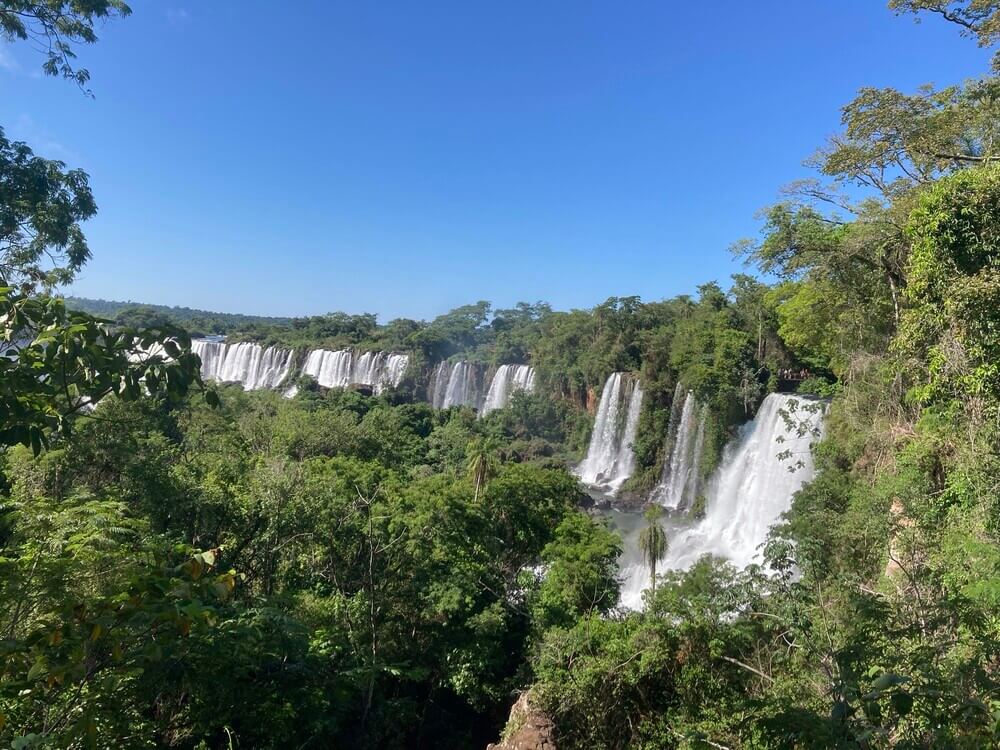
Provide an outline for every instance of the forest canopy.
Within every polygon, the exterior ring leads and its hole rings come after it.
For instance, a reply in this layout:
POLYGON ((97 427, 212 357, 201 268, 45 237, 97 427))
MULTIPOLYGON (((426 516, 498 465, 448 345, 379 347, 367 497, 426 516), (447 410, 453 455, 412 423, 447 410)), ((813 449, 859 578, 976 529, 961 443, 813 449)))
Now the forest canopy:
MULTIPOLYGON (((790 186, 764 211, 760 234, 734 246, 752 272, 667 300, 612 297, 590 309, 558 311, 541 301, 500 309, 480 300, 423 322, 344 313, 284 319, 58 297, 91 256, 83 225, 98 209, 87 175, 0 134, 0 745, 16 748, 447 748, 518 747, 528 728, 559 748, 858 748, 986 748, 1000 746, 1000 167, 996 151, 1000 74, 996 65, 977 80, 910 92, 865 87, 842 110, 842 129, 809 161, 816 178, 790 186), (659 568, 672 543, 666 510, 648 501, 672 449, 671 419, 688 393, 704 414, 702 482, 707 482, 760 404, 778 388, 797 393, 825 415, 812 475, 767 537, 759 563, 743 568, 707 554, 684 570, 659 568), (647 506, 638 546, 652 573, 639 611, 621 607, 623 539, 570 469, 583 458, 602 386, 616 373, 643 390, 629 478, 618 500, 647 506), (191 337, 208 335, 280 348, 298 361, 314 349, 395 352, 409 356, 399 382, 385 388, 325 387, 305 376, 292 391, 205 383, 191 337), (436 367, 460 361, 490 372, 505 364, 530 365, 538 381, 486 415, 464 405, 434 409, 427 394, 436 367)), ((85 87, 91 79, 75 62, 76 47, 96 42, 95 23, 129 16, 124 2, 0 2, 0 32, 10 42, 39 44, 44 70, 85 87)), ((947 24, 988 50, 1000 39, 1000 2, 890 0, 896 14, 947 24)), ((705 515, 703 494, 683 519, 705 515)), ((802 426, 787 412, 789 435, 802 426)))

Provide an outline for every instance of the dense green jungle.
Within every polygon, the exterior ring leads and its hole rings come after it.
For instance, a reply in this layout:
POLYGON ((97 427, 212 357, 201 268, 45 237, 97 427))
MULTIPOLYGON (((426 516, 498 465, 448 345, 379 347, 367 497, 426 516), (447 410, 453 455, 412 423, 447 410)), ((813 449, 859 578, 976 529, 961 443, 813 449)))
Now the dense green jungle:
MULTIPOLYGON (((286 320, 60 297, 91 254, 81 226, 97 212, 86 174, 0 135, 0 745, 12 748, 486 748, 795 748, 988 748, 1000 745, 1000 57, 988 58, 1000 35, 1000 1, 890 0, 899 21, 948 24, 985 50, 982 78, 913 92, 865 87, 842 110, 842 129, 810 159, 816 178, 790 186, 762 214, 760 236, 733 244, 748 273, 669 300, 614 297, 590 309, 559 311, 540 301, 501 310, 482 300, 424 322, 340 313, 286 320), (697 470, 705 483, 766 397, 778 389, 823 406, 824 429, 811 448, 816 469, 767 538, 759 564, 741 568, 708 554, 686 569, 654 572, 637 610, 620 606, 622 537, 593 506, 644 508, 669 461, 678 394, 690 391, 704 409, 704 457, 697 470), (614 372, 641 383, 643 395, 630 457, 635 467, 611 500, 588 491, 573 470, 586 457, 602 389, 614 372), (291 374, 279 387, 248 388, 210 378, 192 340, 210 336, 284 351, 291 374), (533 383, 487 413, 468 404, 435 408, 435 372, 463 362, 485 377, 504 365, 531 366, 533 383), (325 387, 306 371, 313 350, 405 354, 397 380, 374 387, 325 387)), ((74 63, 73 48, 96 41, 95 24, 130 14, 122 0, 0 1, 0 34, 10 42, 49 37, 44 72, 86 88, 89 75, 74 63)), ((638 544, 654 571, 670 544, 654 502, 638 544)), ((707 512, 703 493, 682 511, 695 519, 707 512)))

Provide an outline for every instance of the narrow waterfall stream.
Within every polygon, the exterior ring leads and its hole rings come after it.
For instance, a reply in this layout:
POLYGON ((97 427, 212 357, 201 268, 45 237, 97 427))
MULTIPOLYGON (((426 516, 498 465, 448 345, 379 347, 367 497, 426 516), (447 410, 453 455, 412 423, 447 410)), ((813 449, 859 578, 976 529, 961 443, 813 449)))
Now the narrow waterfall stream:
POLYGON ((618 372, 610 374, 603 388, 586 457, 573 471, 583 483, 604 494, 614 495, 631 475, 635 464, 633 446, 636 436, 643 394, 640 382, 624 373, 618 372))
POLYGON ((707 417, 707 409, 699 406, 693 392, 689 391, 683 395, 683 405, 675 422, 676 408, 683 390, 678 386, 668 432, 669 453, 664 465, 661 480, 652 492, 651 499, 669 510, 687 509, 691 507, 698 495, 700 466, 704 443, 705 424, 707 417))

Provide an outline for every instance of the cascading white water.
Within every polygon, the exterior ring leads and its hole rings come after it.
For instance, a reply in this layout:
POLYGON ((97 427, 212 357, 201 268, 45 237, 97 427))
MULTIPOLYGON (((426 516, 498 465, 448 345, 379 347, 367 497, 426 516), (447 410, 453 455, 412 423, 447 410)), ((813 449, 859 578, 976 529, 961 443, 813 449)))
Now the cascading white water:
POLYGON ((671 404, 670 418, 669 416, 667 440, 672 442, 676 437, 677 432, 687 392, 682 382, 677 382, 671 404))
POLYGON ((240 383, 246 391, 264 388, 275 388, 285 380, 289 373, 293 359, 292 352, 274 347, 264 348, 258 344, 247 342, 229 344, 219 341, 197 339, 192 341, 192 352, 200 356, 202 363, 201 372, 203 378, 226 383, 240 383))
POLYGON ((671 424, 668 428, 668 440, 670 444, 670 453, 665 462, 660 483, 654 489, 650 499, 671 510, 689 508, 696 498, 701 457, 703 449, 706 411, 699 408, 693 392, 688 391, 683 400, 683 405, 676 420, 673 419, 681 391, 679 386, 672 409, 671 424))
MULTIPOLYGON (((726 449, 721 464, 707 485, 705 517, 693 524, 671 530, 668 554, 657 570, 685 570, 706 553, 725 558, 739 568, 761 561, 761 548, 770 529, 789 508, 793 495, 815 475, 810 445, 820 437, 823 426, 822 403, 787 394, 771 394, 766 397, 754 419, 743 426, 736 441, 726 449)), ((632 542, 626 538, 626 551, 621 561, 623 581, 621 602, 624 606, 634 609, 642 608, 642 591, 649 585, 649 570, 632 542)))
POLYGON ((433 407, 437 409, 442 408, 447 388, 447 384, 451 366, 447 362, 441 361, 435 369, 431 382, 430 395, 430 400, 433 407))
POLYGON ((409 365, 409 355, 397 353, 388 353, 382 374, 381 380, 376 386, 376 392, 380 392, 386 387, 397 387, 402 380, 409 365))
POLYGON ((504 408, 508 403, 513 393, 519 390, 531 393, 534 389, 535 381, 535 369, 527 365, 502 365, 497 370, 492 380, 480 413, 481 416, 497 409, 504 408))
POLYGON ((453 405, 466 405, 475 406, 477 401, 476 376, 475 368, 467 362, 459 362, 453 367, 446 391, 444 408, 453 405))
POLYGON ((355 382, 361 383, 374 386, 381 378, 381 373, 386 355, 381 352, 364 352, 357 357, 354 363, 353 372, 355 382))
POLYGON ((637 431, 643 395, 640 382, 623 373, 617 372, 608 377, 603 389, 586 458, 573 470, 583 482, 593 488, 610 495, 614 495, 632 473, 635 461, 633 447, 637 431))
POLYGON ((409 362, 408 355, 395 353, 379 352, 365 352, 358 357, 353 367, 352 382, 372 386, 376 394, 380 393, 388 388, 397 386, 402 379, 409 362))
POLYGON ((345 350, 332 351, 317 349, 309 352, 302 369, 302 374, 313 377, 320 386, 328 388, 343 388, 350 384, 351 378, 352 352, 345 350))
POLYGON ((701 463, 704 452, 706 426, 709 416, 708 404, 702 406, 698 419, 698 426, 695 437, 692 460, 691 474, 688 482, 685 508, 690 508, 692 503, 697 500, 701 486, 701 463))
POLYGON ((466 361, 460 361, 453 364, 441 362, 436 369, 432 387, 432 405, 438 409, 445 409, 454 406, 468 406, 476 408, 479 404, 478 372, 476 366, 466 361))
POLYGON ((409 363, 409 355, 383 352, 366 352, 358 354, 350 350, 342 350, 332 351, 319 349, 310 351, 301 372, 314 378, 320 386, 328 388, 344 388, 350 385, 363 385, 372 387, 377 394, 388 388, 397 386, 401 380, 409 363))
POLYGON ((673 539, 664 568, 685 569, 705 553, 723 556, 740 568, 760 559, 760 546, 765 540, 769 529, 790 506, 792 497, 814 474, 811 446, 822 430, 822 403, 787 394, 771 394, 766 397, 754 419, 742 428, 739 439, 723 457, 723 461, 708 487, 705 518, 673 539))

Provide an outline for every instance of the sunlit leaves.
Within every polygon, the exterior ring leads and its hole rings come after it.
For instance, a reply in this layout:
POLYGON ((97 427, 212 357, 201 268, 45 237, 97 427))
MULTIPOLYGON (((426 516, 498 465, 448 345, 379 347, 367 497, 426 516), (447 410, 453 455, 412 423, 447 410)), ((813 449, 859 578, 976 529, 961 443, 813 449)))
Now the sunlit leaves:
MULTIPOLYGON (((62 162, 37 157, 25 143, 8 141, 0 127, 0 217, 0 286, 12 286, 22 293, 47 288, 70 281, 91 254, 79 224, 95 215, 96 207, 86 174, 79 170, 67 170, 62 162)), ((0 23, 5 11, 0 10, 0 23)))
POLYGON ((49 0, 41 2, 29 0, 3 0, 0 4, 0 36, 8 41, 18 40, 31 42, 45 54, 43 69, 46 74, 65 78, 84 88, 90 78, 88 70, 75 67, 75 44, 90 44, 96 42, 95 24, 114 16, 125 17, 131 14, 131 8, 122 0, 49 0))
POLYGON ((120 328, 87 315, 67 311, 61 299, 20 296, 8 288, 0 288, 0 443, 29 445, 37 453, 46 445, 51 434, 69 432, 73 417, 91 409, 110 393, 129 401, 149 396, 181 398, 193 387, 201 387, 199 359, 190 352, 190 338, 184 330, 170 327, 142 331, 120 328))

